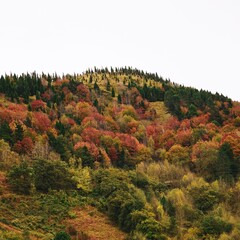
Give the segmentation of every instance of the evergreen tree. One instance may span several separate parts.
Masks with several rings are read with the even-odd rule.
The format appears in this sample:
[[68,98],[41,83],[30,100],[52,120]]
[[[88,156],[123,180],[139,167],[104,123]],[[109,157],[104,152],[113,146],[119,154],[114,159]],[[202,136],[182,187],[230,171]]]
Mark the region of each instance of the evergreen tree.
[[14,166],[10,171],[7,177],[9,183],[12,189],[17,192],[23,194],[29,194],[32,187],[33,179],[33,172],[32,168],[30,168],[26,162],[22,162],[19,166]]
[[0,125],[0,138],[4,139],[6,141],[12,146],[13,144],[13,133],[10,127],[9,126],[9,125],[6,121],[4,122]]
[[98,110],[99,105],[98,104],[98,100],[96,98],[93,103],[93,104]]
[[225,181],[230,183],[233,179],[234,171],[234,155],[231,147],[229,143],[223,143],[219,150],[217,162],[215,168],[216,179],[221,179]]
[[59,232],[55,235],[54,240],[71,240],[71,239],[70,235],[63,231]]
[[16,125],[16,129],[14,133],[14,142],[21,141],[23,140],[23,132],[24,134],[23,128],[21,124],[17,123]]
[[122,104],[122,98],[120,94],[118,96],[118,103],[121,104]]
[[83,147],[79,149],[78,149],[76,153],[77,157],[80,157],[82,161],[82,166],[85,167],[89,167],[93,168],[94,166],[94,159],[92,155],[90,153],[87,147],[85,146]]
[[112,95],[111,93],[112,97],[115,97],[115,91],[113,87],[112,89]]
[[109,91],[110,91],[111,87],[109,80],[107,82],[106,90]]

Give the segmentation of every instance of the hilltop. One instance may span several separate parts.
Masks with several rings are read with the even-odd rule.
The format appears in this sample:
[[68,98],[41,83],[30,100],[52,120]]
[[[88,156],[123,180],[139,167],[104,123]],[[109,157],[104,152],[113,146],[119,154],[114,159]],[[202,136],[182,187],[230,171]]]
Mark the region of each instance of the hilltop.
[[239,223],[240,169],[240,104],[221,94],[179,85],[157,75],[130,68],[95,69],[79,74],[62,76],[46,74],[28,73],[20,75],[11,74],[0,77],[0,180],[1,184],[0,199],[0,239],[52,239],[62,230],[72,238],[91,239],[127,239],[239,239],[240,231]]

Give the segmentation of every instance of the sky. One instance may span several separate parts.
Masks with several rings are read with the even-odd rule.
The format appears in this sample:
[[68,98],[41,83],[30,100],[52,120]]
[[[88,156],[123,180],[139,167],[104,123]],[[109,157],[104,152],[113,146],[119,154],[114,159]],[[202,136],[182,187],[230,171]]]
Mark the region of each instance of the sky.
[[100,0],[0,0],[0,74],[11,73],[40,72],[51,73],[81,73],[89,68],[98,67],[116,67],[129,66],[153,73],[157,72],[162,77],[183,85],[220,93],[230,97],[234,100],[240,101],[240,94],[238,88],[240,80],[240,0],[234,0]]

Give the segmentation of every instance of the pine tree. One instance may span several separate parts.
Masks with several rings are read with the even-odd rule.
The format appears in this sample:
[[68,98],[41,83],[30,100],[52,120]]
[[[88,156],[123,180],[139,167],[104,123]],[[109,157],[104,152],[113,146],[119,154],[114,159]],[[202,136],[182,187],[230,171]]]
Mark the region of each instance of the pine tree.
[[4,123],[0,125],[0,138],[4,139],[6,141],[12,146],[13,144],[13,133],[7,122],[4,122]]
[[215,168],[215,172],[216,176],[217,179],[221,179],[227,182],[231,182],[233,180],[234,168],[234,156],[233,151],[229,143],[223,143],[219,150],[218,157]]
[[118,103],[121,104],[122,104],[122,98],[120,94],[118,96]]
[[107,82],[106,90],[109,91],[110,91],[111,87],[109,80]]
[[112,89],[112,95],[111,93],[112,97],[115,97],[115,91],[113,87]]
[[23,133],[24,133],[22,125],[17,123],[16,125],[16,129],[14,133],[14,142],[16,143],[18,141],[22,141],[23,139]]

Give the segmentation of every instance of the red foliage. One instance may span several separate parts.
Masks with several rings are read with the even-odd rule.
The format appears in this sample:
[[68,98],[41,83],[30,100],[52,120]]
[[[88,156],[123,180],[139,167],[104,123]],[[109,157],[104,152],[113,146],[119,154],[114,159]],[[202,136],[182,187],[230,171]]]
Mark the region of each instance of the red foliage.
[[87,142],[91,142],[99,146],[100,142],[100,138],[102,134],[101,133],[100,131],[96,129],[91,127],[88,127],[84,129],[81,135],[83,140]]
[[47,131],[50,127],[51,126],[51,122],[49,118],[48,119],[48,115],[42,112],[33,112],[33,118],[32,122],[35,129],[41,132],[43,132]]
[[190,128],[191,126],[191,121],[188,119],[184,119],[181,123],[179,129],[182,130],[186,130]]
[[80,141],[82,142],[77,142],[79,143],[75,144],[74,149],[76,150],[80,148],[87,147],[87,148],[89,152],[95,159],[96,160],[98,159],[99,155],[99,150],[94,143],[84,142]]
[[221,145],[222,144],[225,142],[229,143],[232,149],[235,156],[240,156],[240,137],[237,133],[233,132],[228,134],[225,134],[223,137],[221,141]]
[[0,106],[0,119],[3,123],[5,120],[8,124],[9,123],[13,121],[18,121],[22,122],[26,119],[27,115],[27,107],[23,105],[11,103],[7,106]]
[[33,100],[31,103],[31,107],[33,111],[36,110],[42,110],[46,108],[46,103],[41,100]]
[[156,133],[157,132],[156,125],[150,125],[146,127],[146,131],[147,137],[154,136]]
[[110,150],[109,148],[109,154],[108,154],[111,160],[112,162],[113,160],[113,162],[118,160],[117,151],[115,147],[114,146],[111,146]]
[[133,154],[137,152],[139,148],[140,144],[138,140],[134,137],[128,134],[121,133],[117,133],[117,137],[121,140],[123,146],[127,148],[130,154]]
[[24,137],[22,141],[19,141],[13,146],[13,150],[20,154],[30,154],[32,152],[34,145],[32,139],[29,137]]
[[169,130],[165,131],[161,136],[160,134],[159,141],[157,144],[160,144],[156,146],[157,148],[161,147],[162,148],[166,148],[168,151],[175,143],[175,135],[173,131],[171,130]]
[[85,101],[89,101],[90,103],[90,93],[89,88],[85,85],[81,83],[77,86],[77,91],[79,92],[80,98],[81,99]]
[[165,129],[176,130],[179,128],[180,124],[179,120],[175,117],[171,117],[166,123],[165,125]]
[[187,129],[189,130],[182,131],[178,131],[175,137],[178,143],[182,145],[183,146],[189,146],[191,145],[192,131],[193,130]]
[[50,94],[46,92],[45,92],[41,95],[42,99],[44,99],[45,101],[49,101],[51,98]]
[[240,116],[240,105],[235,105],[237,106],[233,106],[233,108],[231,110],[231,114],[235,116]]

